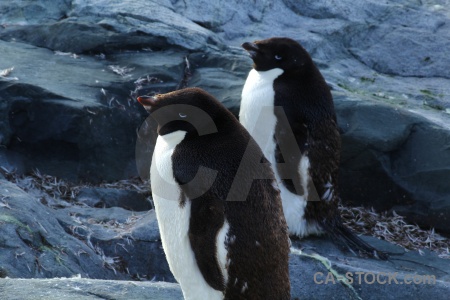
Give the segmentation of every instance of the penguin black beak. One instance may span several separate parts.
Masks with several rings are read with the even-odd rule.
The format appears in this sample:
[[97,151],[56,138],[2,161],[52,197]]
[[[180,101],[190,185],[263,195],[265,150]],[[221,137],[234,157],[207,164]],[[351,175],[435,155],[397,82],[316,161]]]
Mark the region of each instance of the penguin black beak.
[[248,53],[249,53],[251,58],[254,59],[256,57],[260,50],[257,44],[248,42],[246,42],[241,45]]
[[156,105],[158,101],[156,96],[140,96],[138,97],[137,98],[138,102],[145,107],[152,107]]

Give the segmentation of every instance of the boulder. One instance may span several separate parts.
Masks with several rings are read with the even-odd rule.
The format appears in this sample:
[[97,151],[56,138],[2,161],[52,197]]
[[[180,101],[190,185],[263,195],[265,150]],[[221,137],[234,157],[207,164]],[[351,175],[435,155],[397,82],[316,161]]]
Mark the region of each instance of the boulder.
[[[182,73],[183,53],[174,52],[154,53],[143,52],[131,59],[129,54],[119,54],[103,59],[85,56],[77,58],[66,55],[60,55],[48,50],[32,47],[19,43],[6,43],[0,40],[0,47],[5,58],[0,65],[0,69],[10,66],[15,66],[13,73],[19,80],[0,80],[0,93],[1,113],[4,117],[0,122],[2,148],[0,148],[0,155],[5,167],[24,173],[37,169],[46,174],[50,174],[75,181],[85,181],[96,182],[123,179],[137,174],[134,157],[134,145],[136,141],[136,131],[147,115],[145,111],[130,95],[136,88],[135,82],[140,76],[132,78],[124,71],[138,69],[142,71],[142,77],[152,79],[138,85],[144,91],[164,92],[175,88]],[[154,68],[147,65],[155,59]]]
[[117,207],[99,209],[73,206],[58,210],[55,212],[61,225],[67,233],[82,241],[95,250],[105,262],[106,267],[110,268],[115,274],[141,280],[154,280],[174,282],[174,278],[169,269],[161,243],[158,226],[154,210],[146,212],[133,212]]
[[75,274],[80,274],[86,278],[123,279],[128,277],[123,274],[116,274],[110,269],[106,268],[104,261],[94,250],[78,239],[68,234],[61,225],[53,210],[43,205],[36,199],[26,193],[15,185],[4,180],[0,180],[0,221],[1,225],[0,252],[0,259],[1,263],[0,270],[1,277],[39,278],[58,277],[69,277]]
[[406,216],[408,220],[428,228],[433,227],[443,232],[450,232],[450,130],[424,117],[407,111],[383,104],[367,101],[350,101],[335,96],[338,119],[342,133],[343,150],[342,151],[340,176],[341,180],[341,196],[344,201],[368,207],[373,207],[379,211],[393,210],[402,215]]
[[[449,276],[447,271],[450,267],[449,262],[438,258],[435,254],[426,252],[421,255],[417,253],[404,253],[399,247],[393,246],[388,243],[371,238],[363,238],[381,249],[399,254],[392,257],[390,261],[383,261],[359,258],[343,254],[329,240],[318,238],[301,241],[294,241],[289,261],[291,284],[291,293],[292,299],[321,299],[331,297],[335,299],[389,299],[420,298],[440,299],[450,291]],[[46,299],[84,299],[88,300],[101,298],[118,300],[125,299],[182,299],[182,294],[178,284],[162,282],[139,282],[88,279],[77,276],[73,278],[37,279],[0,279],[0,298],[30,300],[37,296]]]
[[81,188],[75,199],[78,203],[82,203],[92,207],[100,207],[104,208],[119,207],[132,211],[147,211],[152,209],[152,205],[147,199],[145,193],[140,192],[133,190],[129,190],[112,188],[108,188],[84,187],[86,188]]
[[174,281],[162,249],[156,217],[154,211],[135,212],[118,207],[104,208],[90,208],[85,206],[67,205],[60,209],[53,209],[42,204],[33,189],[27,193],[14,184],[0,179],[0,222],[2,230],[2,238],[0,242],[0,256],[2,263],[0,267],[1,277],[26,278],[39,278],[68,277],[78,274],[85,278],[110,279],[140,279]]
[[416,252],[409,252],[405,253],[403,249],[376,238],[363,236],[362,238],[378,249],[392,253],[389,261],[359,258],[348,254],[344,254],[332,244],[329,240],[321,238],[309,238],[303,241],[294,241],[290,259],[291,297],[301,299],[322,299],[330,297],[334,299],[397,299],[416,298],[425,299],[429,297],[440,299],[447,293],[450,288],[448,271],[450,264],[448,260],[443,260],[436,255],[427,251],[420,254]]
[[2,299],[15,300],[30,300],[35,298],[50,300],[96,300],[101,299],[122,300],[135,299],[133,300],[146,299],[175,300],[183,300],[182,293],[178,285],[174,283],[160,282],[145,282],[127,281],[99,280],[74,277],[73,278],[35,279],[12,279],[8,278],[0,280],[0,296]]

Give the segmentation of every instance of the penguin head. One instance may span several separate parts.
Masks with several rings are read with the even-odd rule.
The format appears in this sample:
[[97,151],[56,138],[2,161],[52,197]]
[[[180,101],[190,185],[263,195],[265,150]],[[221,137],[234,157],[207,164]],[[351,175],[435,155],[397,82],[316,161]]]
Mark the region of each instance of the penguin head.
[[307,52],[300,44],[293,40],[288,38],[283,38],[275,37],[273,38],[253,42],[255,43],[247,42],[243,43],[242,46],[250,55],[254,63],[253,68],[258,71],[267,71],[278,67],[286,72],[304,72],[312,62],[310,55]]
[[157,122],[159,126],[157,130],[159,135],[165,135],[177,131],[187,131],[186,138],[218,132],[227,123],[233,122],[234,116],[217,100],[211,95],[199,88],[186,88],[164,94],[160,94],[153,96],[141,96],[137,98],[138,100]]

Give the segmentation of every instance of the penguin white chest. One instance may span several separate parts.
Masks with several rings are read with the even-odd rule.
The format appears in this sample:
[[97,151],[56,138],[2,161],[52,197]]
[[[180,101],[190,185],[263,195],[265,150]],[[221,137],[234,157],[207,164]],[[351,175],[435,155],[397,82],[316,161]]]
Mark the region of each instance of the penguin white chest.
[[[274,82],[284,71],[280,69],[276,68],[268,71],[260,72],[253,69],[250,71],[243,89],[239,117],[240,122],[250,133],[261,148],[265,156],[271,164],[280,190],[284,214],[288,225],[290,234],[301,236],[305,236],[311,233],[318,233],[318,228],[313,224],[307,224],[304,215],[306,204],[307,195],[298,195],[290,192],[283,184],[277,170],[275,156],[276,143],[274,137],[277,120],[274,110],[275,99]],[[300,161],[298,168],[304,190],[307,191],[307,180],[310,165],[307,157],[303,156]]]
[[[190,244],[189,235],[189,229],[191,206],[191,201],[185,201],[185,205],[181,207],[179,202],[181,195],[181,191],[179,186],[176,182],[173,173],[172,155],[177,145],[185,138],[186,131],[177,131],[166,135],[158,137],[155,147],[151,168],[151,182],[152,194],[159,226],[162,243],[170,269],[174,276],[181,286],[183,293],[185,299],[223,299],[223,293],[212,288],[208,285],[198,267],[195,256]],[[225,242],[225,234],[220,232],[217,239],[218,245],[218,253],[226,253],[224,244]],[[228,225],[226,222],[221,231],[228,231]],[[225,262],[223,262],[223,272],[225,273]]]
[[284,73],[282,69],[277,68],[267,71],[259,72],[254,69],[251,70],[248,76],[242,92],[241,106],[239,115],[239,119],[242,125],[250,132],[252,136],[261,148],[267,157],[269,153],[273,155],[275,151],[273,138],[277,121],[274,111],[275,92],[273,86],[274,80]]

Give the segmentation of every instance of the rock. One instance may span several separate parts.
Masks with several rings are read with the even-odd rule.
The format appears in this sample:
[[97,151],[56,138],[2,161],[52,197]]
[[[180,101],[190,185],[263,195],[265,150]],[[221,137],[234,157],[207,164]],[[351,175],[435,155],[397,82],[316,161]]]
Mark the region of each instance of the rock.
[[[340,252],[329,240],[320,238],[311,238],[301,241],[293,241],[294,249],[302,249],[301,253],[297,250],[291,251],[290,264],[291,292],[292,298],[323,299],[332,296],[333,299],[395,299],[418,298],[425,299],[429,297],[440,299],[447,294],[450,288],[448,271],[450,264],[449,260],[442,260],[435,254],[424,252],[423,256],[416,252],[410,252],[404,253],[401,248],[375,238],[362,237],[378,249],[393,253],[389,261],[359,258]],[[338,280],[329,272],[336,272],[335,274],[344,278],[350,278],[354,281],[347,285]],[[318,255],[322,257],[311,257]]]
[[196,86],[206,90],[218,99],[232,112],[238,117],[242,89],[251,66],[251,62],[242,52],[235,49],[230,49],[229,53],[220,53],[216,52],[204,53],[196,53],[189,56],[194,72],[189,85]]
[[119,207],[132,211],[147,211],[152,209],[151,203],[147,199],[145,194],[132,190],[119,189],[109,188],[82,188],[79,192],[75,199],[77,202],[85,204],[91,207],[100,207],[104,208]]
[[149,212],[132,212],[116,207],[104,209],[73,207],[70,207],[56,211],[61,224],[68,234],[75,236],[99,252],[100,256],[107,257],[108,267],[118,274],[126,274],[136,279],[162,280],[171,282],[175,281],[169,269],[161,244],[156,216],[153,210]]
[[[444,232],[450,232],[450,131],[421,116],[390,106],[368,101],[350,101],[335,96],[338,119],[342,132],[343,147],[341,161],[341,195],[343,200],[382,211],[393,209],[413,222],[426,227],[430,226]],[[425,148],[424,145],[433,145]]]
[[36,278],[69,277],[77,273],[87,278],[110,279],[146,279],[173,281],[161,244],[158,227],[154,211],[134,212],[117,207],[107,208],[91,208],[76,206],[68,206],[57,210],[44,206],[36,198],[20,189],[16,185],[0,179],[0,220],[2,231],[2,238],[0,242],[0,257],[4,263],[0,266],[2,277]]
[[55,212],[48,208],[13,184],[4,180],[0,180],[0,221],[1,225],[0,252],[0,259],[1,263],[0,270],[2,277],[39,278],[69,276],[80,274],[84,277],[92,278],[117,279],[124,279],[128,277],[121,274],[115,274],[112,270],[105,268],[103,260],[96,252],[81,241],[66,233],[55,216]]
[[177,300],[183,300],[182,293],[178,285],[173,283],[159,282],[144,282],[126,281],[98,280],[82,278],[66,278],[44,279],[39,280],[35,279],[13,279],[7,278],[0,280],[0,298],[11,300],[30,300],[35,298],[50,300],[88,300],[109,299],[113,300],[144,299]]
[[[93,57],[74,58],[66,55],[56,55],[52,52],[18,43],[7,43],[0,41],[0,47],[7,63],[16,66],[13,73],[20,80],[6,81],[0,80],[0,102],[3,108],[1,114],[5,116],[0,123],[3,135],[1,153],[4,166],[13,166],[23,173],[38,169],[43,173],[69,179],[96,182],[126,178],[137,174],[134,157],[134,147],[137,129],[146,117],[146,111],[129,96],[136,88],[134,80],[129,78],[127,74],[121,76],[113,72],[109,66],[123,66],[134,61],[126,54],[118,54],[104,60]],[[155,83],[142,84],[142,90],[168,91],[176,86],[178,81],[176,77],[182,74],[183,53],[172,52],[150,54],[145,53],[135,56],[136,62],[142,61],[141,65],[128,67],[146,71],[145,75],[154,78]],[[152,59],[156,59],[155,66],[149,71],[148,64]],[[35,60],[27,60],[26,57],[34,57]],[[56,62],[49,65],[48,61]],[[0,65],[1,69],[7,65]],[[178,61],[173,58],[178,57]]]
[[[152,2],[139,1],[131,3],[112,3],[106,0],[97,1],[85,0],[72,1],[69,7],[65,1],[53,4],[61,9],[55,12],[55,9],[45,9],[46,1],[42,0],[28,3],[14,5],[10,8],[12,12],[3,18],[2,23],[6,23],[0,34],[0,38],[4,40],[15,40],[31,44],[39,47],[66,52],[74,52],[78,54],[90,52],[106,52],[134,48],[141,49],[147,47],[157,50],[165,49],[172,45],[191,50],[199,50],[205,48],[207,44],[219,47],[223,47],[219,39],[209,31],[163,5]],[[31,17],[37,10],[40,14],[37,19],[30,22]],[[38,21],[52,19],[59,16],[57,20],[44,24]],[[21,16],[16,16],[21,12],[30,12]]]
[[[447,271],[450,266],[450,262],[440,259],[434,254],[426,252],[422,256],[411,252],[404,254],[400,248],[373,238],[364,238],[378,248],[400,254],[392,257],[391,261],[384,261],[358,258],[342,254],[329,240],[318,238],[314,238],[306,240],[293,242],[293,249],[290,258],[291,295],[293,299],[322,299],[331,295],[335,299],[399,299],[420,297],[421,298],[440,299],[450,291],[449,276]],[[46,299],[98,299],[98,297],[117,300],[124,299],[182,299],[181,291],[178,285],[174,283],[152,282],[137,282],[87,279],[79,278],[33,279],[11,279],[7,278],[0,281],[0,298],[30,300],[37,296]],[[330,272],[353,279],[352,284],[347,285],[339,281]],[[299,251],[300,246],[304,251]]]
[[[449,233],[450,199],[450,136],[450,88],[449,58],[443,50],[449,48],[449,8],[444,2],[407,0],[384,2],[369,0],[357,3],[349,0],[333,1],[280,1],[249,4],[241,1],[132,1],[80,0],[26,1],[0,3],[0,150],[0,167],[22,174],[35,170],[69,180],[95,183],[122,179],[138,175],[147,179],[155,138],[155,124],[135,99],[138,95],[170,92],[177,88],[184,75],[187,60],[190,66],[189,85],[202,87],[218,98],[237,116],[239,109],[240,93],[252,62],[239,46],[242,42],[274,36],[288,36],[301,42],[311,54],[332,89],[343,142],[340,187],[343,201],[355,205],[372,206],[379,210],[394,210],[408,217],[408,221]],[[94,188],[85,190],[79,196],[79,201],[92,206],[98,204],[109,208],[88,208],[66,203],[56,210],[41,204],[42,194],[27,192],[4,180],[0,173],[0,209],[0,245],[1,277],[36,277],[73,276],[108,279],[149,279],[173,281],[162,253],[154,215],[140,210],[149,207],[131,204],[122,192]],[[420,274],[434,274],[438,280],[434,286],[365,284],[353,286],[361,298],[429,298],[448,294],[448,279],[442,270],[448,269],[447,262],[427,253],[423,256],[407,254],[401,258],[415,263],[393,259],[393,264],[360,259],[341,254],[325,239],[309,239],[293,245],[311,248],[330,259],[339,272],[361,270],[397,270],[405,276],[400,263]],[[58,290],[62,285],[49,281],[27,281],[31,289],[49,288],[58,285],[54,295],[93,297],[98,292],[103,298],[124,299],[116,291],[131,291],[126,297],[139,299],[138,289],[158,293],[155,298],[170,296],[179,297],[180,291],[174,286],[155,287],[150,283],[137,283],[136,290],[124,282],[88,282],[81,279],[74,285],[67,278],[68,290]],[[341,285],[319,285],[310,283],[316,271],[327,272],[322,264],[309,258],[291,255],[292,296],[342,299],[354,296],[354,292]],[[13,283],[8,288],[8,298],[23,291]],[[77,285],[87,290],[87,294],[78,294]],[[115,205],[136,210],[128,211]]]

